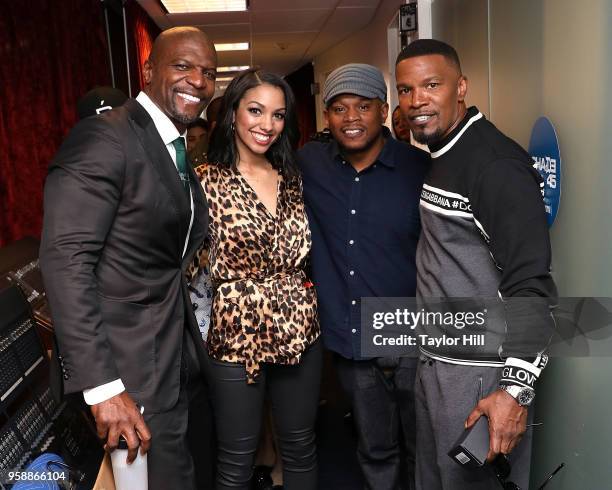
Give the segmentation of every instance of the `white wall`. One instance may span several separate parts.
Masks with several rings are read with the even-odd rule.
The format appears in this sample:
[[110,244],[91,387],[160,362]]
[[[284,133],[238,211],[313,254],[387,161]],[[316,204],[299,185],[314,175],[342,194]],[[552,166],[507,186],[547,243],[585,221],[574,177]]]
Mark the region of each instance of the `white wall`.
[[542,96],[543,74],[543,5],[542,1],[524,0],[513,0],[513,2],[491,2],[490,27],[491,48],[490,52],[491,68],[490,118],[496,123],[499,129],[511,136],[524,147],[528,147],[531,129],[535,120],[544,113],[544,101]]
[[[387,28],[391,20],[399,10],[399,6],[404,2],[396,0],[381,0],[379,7],[371,23],[362,30],[354,34],[339,44],[317,56],[313,61],[315,82],[319,83],[321,93],[327,75],[336,68],[347,63],[366,63],[377,67],[382,71],[387,83],[387,91],[395,90],[395,84],[390,75],[387,47]],[[316,97],[317,119],[317,127],[320,131],[324,127],[323,116],[323,106],[320,93]],[[386,124],[390,123],[390,114]]]
[[542,96],[544,112],[555,122],[561,145],[561,156],[564,162],[565,179],[558,224],[552,230],[557,276],[565,294],[612,296],[612,196],[609,190],[612,179],[612,168],[610,164],[612,129],[612,101],[609,94],[612,71],[611,37],[612,3],[607,0],[592,0],[581,2],[579,8],[570,0],[548,0],[544,2],[543,21],[543,75]]
[[[607,93],[612,82],[611,39],[612,3],[607,0],[590,0],[577,3],[570,0],[546,0],[541,2],[542,22],[533,37],[541,37],[541,89],[542,113],[551,118],[557,128],[563,165],[562,199],[558,217],[551,231],[554,273],[562,296],[612,296],[612,197],[609,190],[612,179],[612,168],[610,164],[612,127],[612,103]],[[540,388],[541,401],[537,408],[545,427],[536,439],[534,473],[541,478],[563,460],[567,465],[554,488],[565,490],[580,488],[610,488],[612,475],[610,468],[609,447],[612,436],[612,422],[609,415],[612,404],[612,391],[609,387],[612,376],[612,362],[610,358],[563,359],[551,366]],[[517,101],[522,100],[523,92],[519,90]],[[525,8],[525,17],[532,11]]]

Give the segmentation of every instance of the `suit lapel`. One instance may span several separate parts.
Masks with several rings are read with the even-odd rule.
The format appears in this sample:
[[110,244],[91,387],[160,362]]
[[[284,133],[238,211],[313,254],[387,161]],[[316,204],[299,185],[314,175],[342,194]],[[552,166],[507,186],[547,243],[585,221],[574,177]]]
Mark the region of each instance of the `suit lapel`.
[[132,117],[134,129],[154,169],[160,177],[161,183],[167,190],[175,206],[179,217],[180,251],[182,253],[185,239],[189,228],[191,210],[191,206],[186,194],[175,165],[151,118],[145,109],[133,99],[129,99],[124,105]]

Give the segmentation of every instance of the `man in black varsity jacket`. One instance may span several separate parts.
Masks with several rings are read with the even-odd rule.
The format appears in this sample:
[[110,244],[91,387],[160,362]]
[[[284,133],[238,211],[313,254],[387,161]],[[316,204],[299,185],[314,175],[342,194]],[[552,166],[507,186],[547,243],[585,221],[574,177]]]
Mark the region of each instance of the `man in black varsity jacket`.
[[[550,243],[541,192],[541,179],[531,165],[531,158],[519,145],[502,134],[474,107],[466,108],[467,79],[462,75],[457,53],[450,45],[434,40],[419,40],[412,43],[399,54],[396,65],[397,86],[401,110],[416,140],[429,146],[433,161],[422,191],[420,205],[422,232],[417,251],[417,297],[425,301],[429,298],[497,298],[505,313],[500,343],[489,346],[488,356],[468,350],[422,347],[415,391],[417,408],[417,489],[471,490],[496,488],[499,484],[490,468],[471,471],[452,461],[448,454],[461,434],[483,415],[488,418],[490,440],[488,462],[500,454],[509,455],[513,467],[510,479],[524,489],[528,488],[531,435],[526,429],[530,404],[535,395],[535,381],[548,360],[544,352],[552,322],[549,307],[556,295],[556,288],[550,274]],[[521,312],[518,298],[528,298],[536,314]],[[486,322],[487,343],[496,338],[489,329],[493,322]]]

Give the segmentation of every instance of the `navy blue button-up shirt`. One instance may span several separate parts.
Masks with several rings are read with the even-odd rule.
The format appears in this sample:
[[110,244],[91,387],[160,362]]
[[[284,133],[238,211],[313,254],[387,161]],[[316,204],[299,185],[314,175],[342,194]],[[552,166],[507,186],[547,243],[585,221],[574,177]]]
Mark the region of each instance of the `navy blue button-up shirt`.
[[416,283],[415,254],[420,231],[419,206],[420,192],[429,161],[429,154],[392,138],[388,129],[384,127],[385,145],[374,163],[359,173],[343,158],[336,142],[332,140],[328,143],[312,142],[305,145],[298,153],[303,177],[304,195],[312,236],[311,262],[312,274],[317,292],[320,322],[326,347],[349,359],[360,359],[361,297],[415,297]]

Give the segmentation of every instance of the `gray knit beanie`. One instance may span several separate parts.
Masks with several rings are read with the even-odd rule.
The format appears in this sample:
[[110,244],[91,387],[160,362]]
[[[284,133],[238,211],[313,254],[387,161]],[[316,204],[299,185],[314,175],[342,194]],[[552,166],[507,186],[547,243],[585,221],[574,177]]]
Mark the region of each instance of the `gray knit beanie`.
[[373,66],[366,64],[351,63],[341,66],[330,73],[325,83],[323,91],[323,101],[326,108],[334,97],[341,94],[349,94],[356,95],[370,99],[378,98],[382,101],[386,103],[387,91],[386,83],[380,70]]

